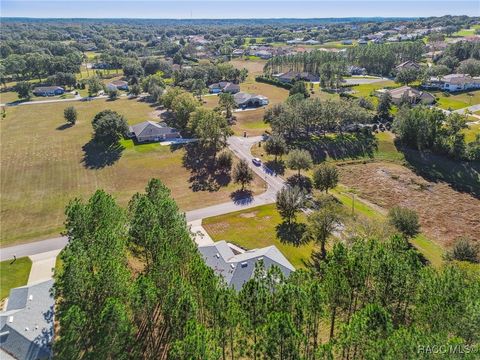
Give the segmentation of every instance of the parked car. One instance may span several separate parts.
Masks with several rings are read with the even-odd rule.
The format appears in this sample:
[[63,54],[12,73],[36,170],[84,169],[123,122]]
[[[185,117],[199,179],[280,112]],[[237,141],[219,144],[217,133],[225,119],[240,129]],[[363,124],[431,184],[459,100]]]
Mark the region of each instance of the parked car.
[[258,158],[253,158],[252,160],[253,164],[257,166],[261,166],[262,163],[260,159]]

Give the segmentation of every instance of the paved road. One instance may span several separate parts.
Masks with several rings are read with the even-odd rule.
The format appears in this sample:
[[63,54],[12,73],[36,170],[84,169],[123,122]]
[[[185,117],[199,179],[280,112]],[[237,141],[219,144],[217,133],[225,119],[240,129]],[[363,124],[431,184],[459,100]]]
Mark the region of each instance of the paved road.
[[476,104],[468,107],[453,111],[454,113],[458,113],[463,114],[467,112],[468,111],[472,112],[472,113],[480,110],[480,104]]
[[358,84],[358,85],[363,84],[370,84],[385,81],[390,79],[386,78],[379,78],[359,77],[350,77],[352,78],[348,78],[344,79],[344,84],[349,84],[353,85]]
[[[262,205],[274,203],[276,199],[276,193],[282,188],[284,184],[282,179],[274,174],[264,166],[255,166],[252,162],[253,157],[250,151],[251,147],[262,139],[262,136],[248,138],[234,137],[229,138],[228,143],[229,148],[240,158],[247,160],[253,171],[265,181],[267,185],[266,191],[259,195],[249,199],[243,199],[236,201],[232,201],[203,208],[190,211],[185,213],[188,222],[205,218],[229,213]],[[59,237],[55,238],[33,242],[0,249],[0,261],[12,259],[15,254],[17,257],[30,256],[49,251],[58,250],[62,249],[67,243],[67,237]]]

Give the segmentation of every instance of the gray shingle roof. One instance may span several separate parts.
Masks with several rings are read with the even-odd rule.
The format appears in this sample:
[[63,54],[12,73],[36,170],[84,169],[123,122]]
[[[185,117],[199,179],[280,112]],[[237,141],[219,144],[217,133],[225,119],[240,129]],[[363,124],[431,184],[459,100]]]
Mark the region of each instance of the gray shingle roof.
[[50,290],[53,284],[53,279],[43,282],[22,287],[11,290],[6,310],[0,313],[0,349],[18,359],[38,359],[49,358],[51,354],[50,347],[53,338],[54,308],[54,300],[50,294]]
[[271,246],[263,248],[250,250],[243,253],[235,253],[226,241],[220,241],[210,245],[201,246],[198,248],[205,260],[206,264],[214,270],[217,274],[222,276],[227,284],[238,290],[242,289],[243,284],[249,280],[253,275],[255,268],[255,264],[262,259],[266,269],[268,269],[273,265],[279,267],[283,274],[287,276],[296,269],[293,266],[275,246]]
[[175,133],[178,131],[173,128],[169,127],[163,123],[158,123],[151,121],[146,121],[129,127],[131,133],[134,133],[136,137],[147,136],[161,136],[166,134]]

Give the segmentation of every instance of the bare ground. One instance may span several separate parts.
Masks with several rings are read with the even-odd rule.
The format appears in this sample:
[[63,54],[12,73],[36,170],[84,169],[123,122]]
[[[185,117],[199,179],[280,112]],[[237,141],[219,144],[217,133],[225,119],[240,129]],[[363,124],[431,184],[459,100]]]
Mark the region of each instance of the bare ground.
[[383,208],[388,209],[396,205],[414,209],[418,213],[423,231],[427,237],[443,246],[450,246],[453,240],[460,236],[467,236],[480,243],[480,200],[469,194],[456,191],[447,184],[442,182],[430,182],[417,175],[409,169],[401,165],[386,163],[366,163],[368,164],[351,165],[340,167],[341,183],[358,191],[361,197]]

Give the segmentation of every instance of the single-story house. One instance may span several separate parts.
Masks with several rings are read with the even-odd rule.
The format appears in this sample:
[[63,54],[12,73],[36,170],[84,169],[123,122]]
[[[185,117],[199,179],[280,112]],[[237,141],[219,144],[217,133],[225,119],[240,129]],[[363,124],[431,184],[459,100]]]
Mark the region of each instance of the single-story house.
[[367,45],[368,43],[368,41],[363,39],[359,39],[361,40],[358,40],[358,45]]
[[438,89],[449,92],[462,91],[467,90],[480,89],[480,77],[472,77],[467,74],[450,74],[445,76],[437,77],[431,77],[423,86],[427,88]]
[[347,69],[347,73],[350,75],[365,75],[367,72],[365,68],[356,66],[348,66]]
[[398,71],[406,69],[411,69],[418,70],[420,69],[420,65],[417,63],[413,61],[408,60],[400,64],[395,67],[395,70]]
[[319,80],[319,76],[306,72],[287,71],[289,72],[287,72],[278,74],[274,74],[273,77],[280,81],[285,83],[289,83],[300,80],[311,82],[318,82]]
[[50,293],[54,280],[50,280],[29,285],[12,289],[8,299],[6,309],[0,313],[0,359],[23,359],[27,360],[50,359],[52,355],[51,348],[54,332],[54,308],[55,302]]
[[242,49],[236,49],[232,51],[232,56],[235,57],[239,57],[244,55],[245,51]]
[[242,108],[255,107],[259,107],[263,106],[268,105],[269,101],[268,98],[262,95],[255,95],[247,93],[241,92],[234,94],[234,100],[237,106],[238,107]]
[[127,81],[119,80],[115,80],[107,84],[106,88],[111,91],[114,90],[123,90],[127,91],[128,89],[128,83]]
[[428,105],[434,103],[436,100],[434,96],[428,92],[415,89],[409,86],[403,86],[398,88],[387,90],[383,89],[378,91],[380,93],[384,92],[388,92],[392,98],[392,102],[397,105],[401,104],[403,101],[408,100],[412,104],[419,104],[419,103]]
[[264,265],[267,270],[272,266],[277,266],[285,276],[289,276],[291,272],[296,271],[293,266],[275,246],[270,246],[263,248],[245,251],[224,241],[220,241],[207,245],[199,246],[198,249],[208,266],[213,269],[215,273],[223,277],[223,278],[228,285],[239,291],[245,283],[253,277],[256,264],[262,260]]
[[306,40],[304,43],[308,45],[315,45],[320,44],[320,42],[316,40],[312,39],[308,39],[310,40]]
[[273,56],[272,52],[265,50],[259,50],[254,52],[254,55],[261,58],[262,59],[269,59]]
[[157,123],[153,121],[146,121],[129,127],[129,137],[135,137],[139,143],[146,142],[156,142],[164,140],[171,139],[181,138],[179,131],[174,128],[168,126],[164,123]]
[[213,94],[217,94],[221,92],[229,93],[234,94],[239,92],[241,87],[237,84],[235,84],[230,82],[222,81],[221,82],[212,84],[209,87],[209,92]]
[[353,41],[351,40],[345,40],[341,41],[341,44],[344,45],[352,45],[353,43]]
[[33,90],[33,94],[36,96],[53,96],[60,95],[64,94],[65,90],[62,87],[58,86],[45,86],[43,87],[35,87]]

